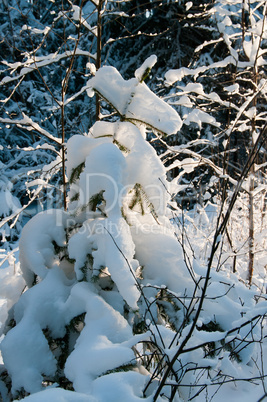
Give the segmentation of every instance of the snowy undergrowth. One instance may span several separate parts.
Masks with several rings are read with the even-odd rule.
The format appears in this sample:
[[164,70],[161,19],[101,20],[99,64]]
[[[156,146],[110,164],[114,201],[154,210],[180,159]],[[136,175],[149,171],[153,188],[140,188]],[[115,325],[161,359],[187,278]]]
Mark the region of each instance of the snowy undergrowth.
[[[214,269],[218,271],[224,271],[227,276],[232,274],[245,284],[248,279],[248,264],[247,257],[249,250],[249,219],[248,198],[247,194],[242,192],[237,199],[227,230],[221,240],[221,245],[214,261]],[[192,249],[193,249],[196,260],[200,261],[201,265],[205,265],[210,254],[217,221],[220,210],[220,204],[209,201],[204,205],[195,204],[195,207],[188,211],[181,211],[171,216],[177,236],[184,239],[183,244],[188,254],[192,256]],[[255,226],[254,253],[255,262],[254,267],[252,284],[259,293],[265,293],[266,275],[266,238],[267,216],[265,212],[265,199],[264,194],[258,194],[255,200],[254,218]],[[224,210],[226,214],[228,202],[227,201]]]
[[[146,126],[166,135],[178,131],[182,121],[173,109],[154,95],[142,81],[142,77],[155,61],[152,57],[136,74],[136,78],[126,82],[113,67],[102,67],[88,83],[88,93],[98,92],[114,107],[122,121],[108,122],[97,122],[85,136],[74,135],[67,143],[67,173],[70,184],[68,211],[50,210],[38,214],[27,223],[20,238],[20,267],[28,287],[15,305],[13,328],[5,315],[1,352],[3,356],[1,394],[5,401],[24,398],[28,401],[54,400],[89,401],[94,402],[188,400],[195,395],[212,397],[224,383],[262,377],[262,362],[263,318],[266,308],[261,298],[255,298],[256,289],[248,289],[234,277],[227,277],[224,272],[211,271],[207,291],[203,292],[206,275],[206,259],[194,258],[187,246],[180,244],[168,217],[169,189],[165,169],[155,151],[146,141]],[[211,222],[206,216],[206,224]]]

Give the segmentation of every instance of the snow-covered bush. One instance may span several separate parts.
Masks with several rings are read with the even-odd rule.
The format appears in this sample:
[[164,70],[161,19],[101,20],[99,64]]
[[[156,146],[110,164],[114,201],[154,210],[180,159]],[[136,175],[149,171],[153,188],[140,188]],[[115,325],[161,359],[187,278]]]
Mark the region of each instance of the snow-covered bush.
[[262,323],[265,306],[235,279],[226,280],[223,274],[212,271],[212,254],[208,270],[190,255],[186,261],[183,248],[177,240],[174,226],[169,222],[168,205],[171,200],[171,189],[166,178],[166,171],[155,151],[145,139],[148,127],[159,135],[169,135],[178,131],[182,122],[175,111],[151,92],[143,81],[144,77],[156,61],[154,55],[144,63],[131,80],[125,81],[114,67],[102,67],[87,84],[88,96],[97,93],[114,108],[120,119],[111,122],[105,121],[96,122],[86,136],[75,135],[67,142],[67,173],[70,185],[68,211],[48,210],[32,218],[23,229],[20,241],[20,261],[23,275],[28,287],[15,306],[13,328],[6,322],[6,334],[0,345],[3,359],[1,390],[4,401],[25,397],[30,401],[51,400],[77,400],[105,402],[125,401],[188,400],[209,385],[214,387],[210,397],[225,380],[251,379],[260,365],[260,359],[257,355],[263,338]]
[[[42,389],[42,383],[59,382],[65,377],[72,382],[75,390],[88,393],[92,392],[92,382],[98,377],[112,371],[115,378],[128,375],[114,373],[131,370],[142,371],[132,348],[139,340],[149,339],[149,334],[135,335],[147,326],[144,315],[147,309],[140,282],[142,277],[153,285],[160,284],[176,289],[180,280],[175,273],[180,268],[186,284],[186,270],[178,244],[172,233],[169,221],[165,216],[168,197],[164,187],[167,186],[165,171],[154,150],[145,140],[145,125],[140,124],[142,120],[159,130],[170,134],[180,128],[180,118],[174,110],[150,92],[144,83],[140,83],[142,72],[138,71],[139,76],[126,83],[114,68],[103,68],[88,85],[97,91],[100,84],[107,89],[106,97],[113,97],[114,105],[122,115],[136,119],[140,128],[130,122],[96,123],[87,136],[73,136],[67,144],[68,156],[67,171],[71,185],[69,211],[49,210],[36,216],[25,226],[20,241],[20,254],[21,268],[29,288],[22,296],[15,308],[16,325],[6,336],[2,344],[2,349],[5,365],[12,378],[12,390],[14,394],[22,389],[29,393]],[[131,392],[138,395],[147,378],[139,374],[139,389],[135,387]],[[168,272],[164,268],[166,257],[171,250]],[[157,287],[148,291],[151,297],[159,292]],[[149,250],[160,250],[164,246],[159,256]],[[79,339],[74,348],[75,340],[81,332]],[[129,374],[134,379],[138,374]]]

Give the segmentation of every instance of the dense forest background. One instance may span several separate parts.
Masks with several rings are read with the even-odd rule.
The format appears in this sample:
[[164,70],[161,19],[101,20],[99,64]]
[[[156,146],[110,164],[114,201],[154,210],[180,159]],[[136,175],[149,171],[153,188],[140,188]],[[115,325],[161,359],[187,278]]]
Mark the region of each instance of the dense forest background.
[[[156,152],[158,160],[164,165],[167,179],[164,189],[168,197],[168,211],[166,215],[171,224],[191,286],[182,281],[184,288],[183,303],[166,278],[153,283],[153,274],[138,278],[145,281],[146,291],[141,291],[144,306],[138,312],[128,303],[121,314],[138,336],[150,332],[154,341],[141,339],[143,350],[135,349],[135,356],[150,378],[148,385],[133,380],[134,397],[150,400],[221,400],[220,388],[247,380],[249,400],[262,400],[266,394],[264,351],[266,336],[264,329],[266,294],[267,205],[266,150],[267,144],[266,107],[267,87],[266,68],[267,39],[266,2],[258,0],[181,1],[37,0],[2,0],[0,4],[0,233],[1,238],[0,331],[4,359],[0,367],[0,392],[5,401],[21,399],[40,390],[19,379],[10,357],[12,332],[19,320],[14,316],[13,307],[21,296],[42,283],[36,271],[31,282],[19,264],[25,265],[25,256],[18,258],[22,228],[41,211],[54,210],[69,211],[74,201],[74,185],[81,186],[80,175],[85,162],[74,163],[70,143],[75,147],[73,153],[83,153],[82,145],[75,144],[75,136],[99,136],[97,129],[104,122],[136,125]],[[56,374],[43,374],[45,367],[37,368],[42,374],[42,388],[58,383],[61,390],[84,392],[64,366],[74,347],[65,348],[66,333],[49,332],[47,323],[41,329],[57,362]],[[151,109],[151,118],[141,113],[132,116],[118,106],[118,98],[124,94],[132,77],[155,94],[159,102],[164,102],[176,112],[179,129],[169,131],[158,122],[172,119],[172,113],[163,106],[157,120],[156,104],[150,92],[144,92],[139,102]],[[152,200],[138,182],[133,189],[135,195],[127,206],[158,221]],[[108,81],[105,85],[104,65],[116,68],[123,78],[116,92]],[[108,203],[99,190],[95,198],[90,198],[90,210],[94,212]],[[125,363],[105,369],[104,378],[119,372],[133,373]],[[53,243],[53,252],[70,263],[79,258],[70,251],[68,257]],[[209,361],[216,358],[234,361],[234,367],[216,367]],[[173,331],[174,337],[167,353],[164,336],[169,337],[161,327]],[[146,165],[144,175],[156,176],[155,163]],[[112,141],[125,156],[129,149],[123,142]],[[84,325],[86,308],[72,317]],[[66,238],[86,220],[80,215]],[[147,245],[151,255],[157,256],[156,242]],[[205,300],[214,300],[217,307],[202,308]],[[226,320],[232,300],[236,314]],[[110,401],[100,393],[95,393],[97,401]],[[18,360],[22,371],[26,358],[26,353]],[[123,286],[111,275],[121,295]],[[66,332],[78,334],[77,323]],[[192,357],[191,352],[202,349],[206,353]],[[143,160],[150,151],[143,145]],[[150,327],[147,321],[148,311],[153,318]],[[38,224],[31,232],[33,239],[38,231]],[[183,316],[176,320],[176,313],[183,310]],[[128,215],[122,210],[122,216],[128,224]],[[42,303],[37,296],[32,296],[35,303]],[[121,394],[116,394],[116,401],[123,400]],[[245,374],[238,371],[236,364],[243,368]],[[106,291],[100,283],[98,293]],[[216,312],[219,302],[223,311]],[[210,335],[201,338],[200,331]],[[171,256],[166,254],[166,267]],[[138,93],[130,92],[130,100]],[[258,396],[251,399],[251,392]]]

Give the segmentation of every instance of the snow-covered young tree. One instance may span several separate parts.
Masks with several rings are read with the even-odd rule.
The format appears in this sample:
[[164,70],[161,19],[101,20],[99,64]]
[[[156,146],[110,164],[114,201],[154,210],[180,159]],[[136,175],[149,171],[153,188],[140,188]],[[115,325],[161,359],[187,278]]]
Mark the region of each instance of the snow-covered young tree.
[[4,401],[24,398],[29,401],[54,400],[101,402],[122,401],[186,401],[210,387],[214,389],[208,396],[215,394],[225,381],[248,380],[265,376],[257,371],[261,367],[262,327],[263,315],[266,309],[260,298],[247,297],[249,290],[235,279],[227,281],[221,273],[212,271],[212,254],[208,268],[192,260],[186,265],[183,250],[176,237],[167,212],[173,190],[166,178],[166,170],[155,151],[146,140],[147,130],[151,130],[159,136],[167,136],[177,132],[181,126],[181,119],[174,109],[151,92],[143,81],[157,60],[151,55],[135,73],[135,78],[125,81],[114,67],[102,67],[87,84],[87,94],[92,97],[95,92],[115,110],[117,117],[111,116],[111,121],[97,121],[86,135],[73,135],[67,143],[67,174],[70,185],[68,196],[68,211],[53,209],[42,212],[31,219],[23,229],[19,244],[21,269],[27,286],[3,325],[0,348],[2,356],[0,391]]

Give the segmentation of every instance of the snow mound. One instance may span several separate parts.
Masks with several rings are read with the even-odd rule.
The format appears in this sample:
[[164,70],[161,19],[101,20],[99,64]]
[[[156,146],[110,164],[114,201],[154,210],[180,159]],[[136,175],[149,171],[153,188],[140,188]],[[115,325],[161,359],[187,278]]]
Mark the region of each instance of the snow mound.
[[20,250],[20,256],[21,268],[24,278],[28,285],[31,285],[34,277],[34,274],[42,278],[44,278],[48,272],[48,269],[53,267],[56,263],[55,255],[54,242],[59,246],[64,246],[66,242],[66,238],[65,229],[68,217],[68,214],[60,210],[47,210],[32,218],[25,226],[22,232],[19,244]]

